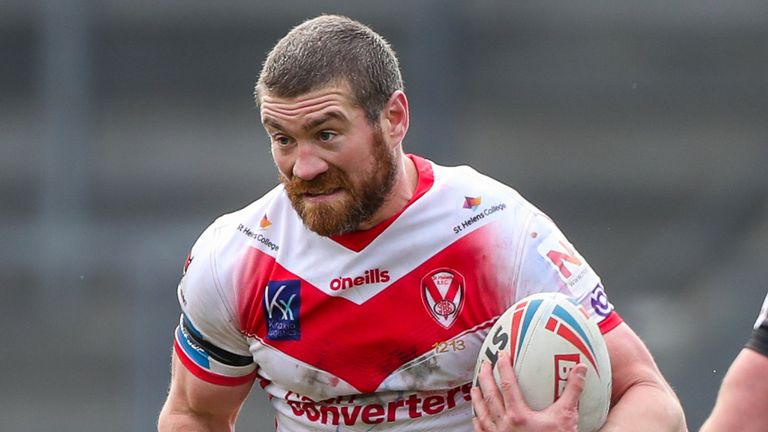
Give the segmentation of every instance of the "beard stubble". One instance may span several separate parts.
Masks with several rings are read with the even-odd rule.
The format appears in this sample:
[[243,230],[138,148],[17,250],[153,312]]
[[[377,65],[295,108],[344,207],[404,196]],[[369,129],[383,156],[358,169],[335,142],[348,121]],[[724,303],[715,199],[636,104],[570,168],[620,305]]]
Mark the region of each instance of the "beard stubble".
[[[322,236],[339,235],[357,230],[360,225],[368,220],[380,209],[393,187],[396,174],[396,162],[394,156],[385,143],[381,129],[377,126],[372,133],[373,147],[372,156],[374,163],[372,172],[361,173],[359,182],[356,186],[345,172],[334,165],[330,165],[327,171],[308,181],[296,177],[288,178],[280,173],[280,179],[294,208],[308,229]],[[304,199],[304,194],[315,194],[328,193],[337,190],[341,190],[341,196],[329,203],[307,203]]]

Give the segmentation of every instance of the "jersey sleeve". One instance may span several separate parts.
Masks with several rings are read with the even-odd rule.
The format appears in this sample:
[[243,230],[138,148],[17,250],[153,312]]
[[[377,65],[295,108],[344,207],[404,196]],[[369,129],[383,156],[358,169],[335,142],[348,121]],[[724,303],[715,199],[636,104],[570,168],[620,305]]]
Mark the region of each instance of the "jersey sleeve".
[[175,332],[174,348],[181,361],[187,369],[199,378],[211,383],[222,385],[240,385],[255,378],[256,368],[246,339],[238,329],[232,310],[231,297],[227,295],[226,288],[219,283],[216,270],[216,228],[209,228],[197,241],[188,257],[178,289],[178,297],[182,311],[178,327]]
[[581,304],[588,312],[591,318],[597,322],[602,333],[606,333],[623,322],[609,300],[599,277],[584,258],[567,239],[551,219],[538,212],[532,218],[526,230],[518,278],[517,300],[530,295],[542,292],[562,292]]
[[764,301],[759,315],[753,327],[752,335],[746,345],[746,347],[762,354],[768,357],[768,294]]

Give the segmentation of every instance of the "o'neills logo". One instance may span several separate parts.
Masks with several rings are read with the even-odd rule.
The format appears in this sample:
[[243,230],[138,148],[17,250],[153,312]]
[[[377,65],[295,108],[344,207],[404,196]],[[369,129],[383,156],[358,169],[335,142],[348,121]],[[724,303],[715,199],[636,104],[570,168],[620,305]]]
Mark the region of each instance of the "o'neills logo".
[[385,283],[390,280],[389,271],[377,269],[370,269],[372,270],[367,270],[361,275],[353,277],[341,277],[333,279],[330,283],[330,289],[334,291],[343,290],[358,286],[379,283]]

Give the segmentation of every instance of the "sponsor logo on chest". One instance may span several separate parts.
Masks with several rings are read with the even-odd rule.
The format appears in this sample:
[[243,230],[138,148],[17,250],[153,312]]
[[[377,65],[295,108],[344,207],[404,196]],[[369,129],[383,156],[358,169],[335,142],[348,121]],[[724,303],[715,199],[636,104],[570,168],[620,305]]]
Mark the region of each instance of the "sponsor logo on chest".
[[283,281],[269,281],[265,288],[263,302],[263,308],[266,319],[266,338],[270,340],[300,340],[301,336],[300,325],[300,318],[299,314],[301,301],[301,282],[298,280],[287,280]]
[[278,402],[286,404],[291,409],[290,413],[299,421],[336,426],[336,430],[347,430],[346,426],[357,426],[366,430],[378,429],[370,425],[386,424],[387,428],[400,424],[404,425],[423,416],[438,416],[470,402],[471,382],[445,391],[436,391],[428,393],[419,393],[401,394],[391,400],[377,395],[367,397],[363,396],[358,399],[358,395],[345,396],[319,401],[289,391]]
[[339,291],[364,285],[390,282],[389,270],[381,270],[376,268],[374,269],[366,270],[363,274],[351,277],[347,276],[341,276],[332,280],[331,281],[329,287],[332,291]]
[[268,228],[273,225],[267,220],[265,219],[260,223],[260,227],[257,231],[243,224],[239,224],[236,229],[241,233],[246,236],[262,244],[266,248],[275,253],[279,252],[279,246],[271,240],[271,238],[260,232],[257,232]]
[[491,216],[498,212],[503,211],[507,209],[507,204],[503,203],[499,203],[489,206],[485,206],[480,212],[482,201],[482,197],[473,197],[465,196],[462,207],[471,211],[476,214],[466,219],[459,224],[454,226],[453,229],[454,234],[459,234],[469,229],[475,224],[482,221],[487,217]]

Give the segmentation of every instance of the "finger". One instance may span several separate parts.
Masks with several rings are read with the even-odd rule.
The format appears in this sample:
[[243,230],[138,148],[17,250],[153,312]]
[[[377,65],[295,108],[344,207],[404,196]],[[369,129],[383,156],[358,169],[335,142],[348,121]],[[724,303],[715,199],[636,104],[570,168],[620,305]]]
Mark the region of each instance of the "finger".
[[473,419],[474,432],[483,432],[492,430],[493,423],[485,402],[481,389],[478,387],[473,387],[471,390],[471,400],[475,416]]
[[499,353],[497,365],[500,378],[500,386],[506,410],[510,410],[519,412],[529,409],[517,382],[509,352],[503,351]]
[[573,368],[569,374],[564,391],[560,398],[556,403],[562,404],[566,408],[578,409],[578,402],[585,386],[587,367],[584,363],[580,363]]
[[490,413],[491,420],[496,420],[505,413],[505,405],[503,399],[493,375],[492,368],[489,362],[484,361],[478,376],[478,381],[489,415]]
[[473,427],[473,432],[487,432],[492,430],[482,425],[478,418],[474,418],[472,419]]

